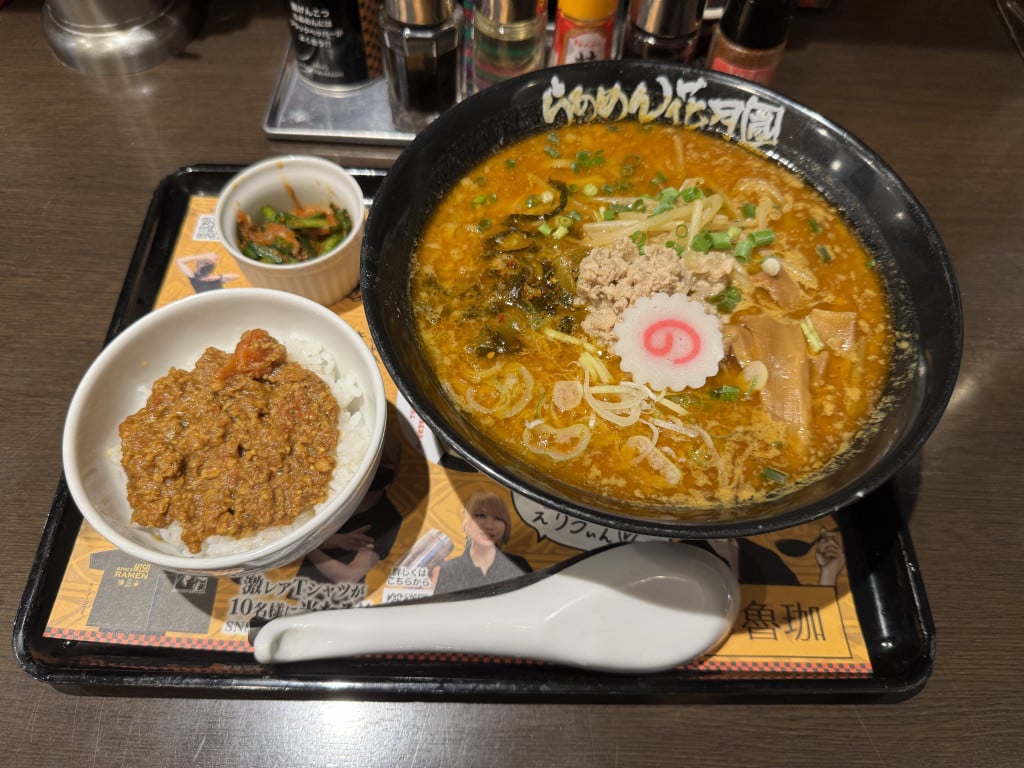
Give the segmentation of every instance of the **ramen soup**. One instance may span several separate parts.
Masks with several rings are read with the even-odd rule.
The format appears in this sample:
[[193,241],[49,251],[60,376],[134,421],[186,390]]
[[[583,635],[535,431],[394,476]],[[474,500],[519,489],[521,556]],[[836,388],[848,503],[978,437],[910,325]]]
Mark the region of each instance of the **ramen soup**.
[[572,125],[532,136],[502,149],[464,176],[442,200],[417,245],[409,281],[417,329],[430,362],[449,397],[484,433],[539,471],[596,492],[642,505],[715,507],[783,494],[827,471],[869,421],[888,376],[893,337],[886,296],[872,259],[835,209],[799,177],[760,155],[716,137],[669,126],[619,123]]

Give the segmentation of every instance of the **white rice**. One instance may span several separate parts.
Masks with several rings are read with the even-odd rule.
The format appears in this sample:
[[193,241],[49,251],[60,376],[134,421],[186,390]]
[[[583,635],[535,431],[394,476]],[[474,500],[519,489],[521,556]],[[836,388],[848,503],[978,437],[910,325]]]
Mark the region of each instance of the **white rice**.
[[[336,465],[329,487],[328,498],[298,516],[288,525],[270,527],[250,536],[238,538],[220,535],[211,536],[204,540],[200,553],[192,553],[181,540],[181,524],[176,520],[165,528],[146,528],[167,546],[161,548],[174,554],[186,557],[214,557],[251,551],[284,536],[300,527],[332,503],[353,479],[370,445],[371,429],[362,411],[363,395],[358,383],[351,373],[343,374],[338,368],[336,361],[326,353],[322,345],[313,340],[295,335],[277,339],[287,348],[289,361],[298,363],[315,373],[329,385],[339,405],[339,425],[341,437],[336,454]],[[120,446],[110,453],[120,469]]]

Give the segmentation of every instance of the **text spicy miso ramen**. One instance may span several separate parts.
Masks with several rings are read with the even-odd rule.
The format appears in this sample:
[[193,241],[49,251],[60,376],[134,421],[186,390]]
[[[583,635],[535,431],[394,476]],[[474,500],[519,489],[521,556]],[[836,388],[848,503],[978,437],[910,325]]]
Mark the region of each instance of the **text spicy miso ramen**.
[[485,434],[542,472],[596,492],[639,504],[700,507],[729,505],[786,493],[829,467],[866,424],[888,378],[893,338],[886,294],[869,255],[835,209],[802,179],[773,162],[717,137],[669,126],[626,123],[563,126],[503,148],[460,180],[434,212],[414,254],[410,287],[418,332],[429,360],[450,398]]

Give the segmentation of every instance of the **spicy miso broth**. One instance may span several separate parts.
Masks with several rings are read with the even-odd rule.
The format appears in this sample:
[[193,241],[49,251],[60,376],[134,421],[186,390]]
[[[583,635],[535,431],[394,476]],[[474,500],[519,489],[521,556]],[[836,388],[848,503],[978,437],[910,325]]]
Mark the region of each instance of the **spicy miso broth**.
[[542,472],[631,503],[695,507],[720,506],[786,493],[827,470],[867,425],[887,380],[894,338],[887,298],[871,257],[834,207],[800,178],[772,161],[714,136],[669,126],[625,123],[567,125],[505,147],[466,174],[439,204],[416,247],[409,285],[420,342],[450,399],[489,437]]

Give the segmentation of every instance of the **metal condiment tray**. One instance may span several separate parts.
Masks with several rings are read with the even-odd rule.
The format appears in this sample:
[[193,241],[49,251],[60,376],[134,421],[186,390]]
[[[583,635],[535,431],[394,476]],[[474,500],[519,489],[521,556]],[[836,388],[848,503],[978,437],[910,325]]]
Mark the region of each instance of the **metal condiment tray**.
[[411,142],[415,134],[399,130],[394,125],[388,98],[387,83],[385,77],[378,77],[362,85],[342,89],[317,86],[302,77],[296,69],[293,50],[289,45],[264,119],[263,128],[266,135],[274,139],[344,142],[401,147]]

